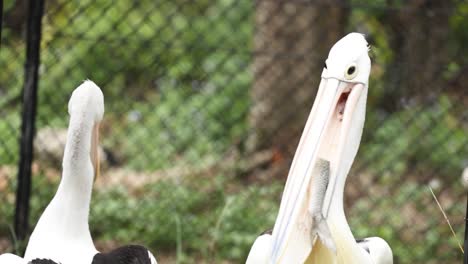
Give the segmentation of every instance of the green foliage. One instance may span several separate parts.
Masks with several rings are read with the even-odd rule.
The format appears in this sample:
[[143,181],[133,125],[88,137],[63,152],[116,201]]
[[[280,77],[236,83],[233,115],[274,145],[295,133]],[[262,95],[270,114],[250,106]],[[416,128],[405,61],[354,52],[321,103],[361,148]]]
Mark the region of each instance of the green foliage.
[[19,147],[19,134],[20,120],[19,113],[11,112],[4,115],[0,111],[0,134],[4,138],[0,142],[0,164],[16,164],[18,159]]
[[[252,3],[245,1],[221,0],[213,3],[205,1],[145,1],[133,2],[129,1],[113,2],[100,0],[93,1],[69,2],[48,6],[43,28],[37,129],[47,126],[66,127],[68,121],[67,102],[72,90],[84,79],[92,79],[102,88],[106,99],[106,114],[103,121],[111,127],[109,133],[103,132],[104,145],[120,158],[122,164],[138,170],[153,170],[172,166],[180,162],[196,163],[208,156],[214,157],[245,135],[247,115],[250,101],[248,91],[252,79],[249,71],[252,29]],[[24,45],[17,45],[23,41],[11,38],[3,42],[0,60],[5,67],[0,73],[0,83],[8,88],[8,94],[0,99],[0,106],[6,107],[15,98],[20,96],[22,81]],[[9,145],[0,150],[15,153],[15,159],[0,155],[0,164],[15,164],[18,147]],[[6,130],[5,126],[18,124],[7,118],[0,121],[0,131]],[[3,36],[11,36],[6,29]],[[7,109],[10,113],[17,109]],[[137,155],[145,152],[147,156]]]
[[[372,236],[378,236],[384,238],[389,244],[392,249],[395,263],[442,263],[455,263],[462,259],[462,254],[456,241],[431,195],[427,186],[410,181],[398,187],[398,191],[383,199],[376,197],[372,200],[366,199],[360,199],[352,208],[348,218],[355,237],[361,238]],[[449,208],[444,208],[458,234],[458,239],[462,238],[464,223],[462,215],[464,215],[464,205],[456,203]],[[461,194],[450,197],[456,201],[463,200],[463,188],[454,184],[448,187],[452,193]]]
[[[162,89],[161,94],[153,97],[154,103],[134,103],[130,114],[137,115],[136,121],[129,118],[123,122],[116,121],[121,118],[111,113],[109,119],[118,126],[113,127],[112,133],[104,145],[122,146],[119,154],[124,157],[126,166],[140,170],[153,170],[176,165],[179,161],[186,165],[196,163],[204,158],[218,156],[231,144],[232,140],[243,136],[246,130],[245,118],[248,108],[247,85],[250,80],[249,76],[241,75],[235,79],[235,84],[223,88],[219,87],[220,80],[213,80],[212,88],[190,95],[186,95],[190,92],[180,90],[168,81],[164,81],[162,85],[167,88]],[[228,98],[240,98],[244,99],[232,101]],[[142,158],[142,152],[148,155]],[[215,74],[213,78],[219,78]],[[181,160],[180,155],[184,156]]]
[[[131,243],[141,243],[151,248],[156,255],[160,252],[174,252],[175,248],[180,248],[179,260],[185,263],[192,263],[199,257],[216,262],[228,259],[237,262],[244,261],[251,245],[259,233],[273,226],[278,207],[277,199],[282,191],[282,185],[276,182],[266,186],[251,185],[247,186],[223,176],[188,180],[181,183],[164,180],[146,186],[140,190],[130,193],[123,187],[107,190],[95,189],[91,204],[90,227],[94,240],[98,243],[109,241],[116,242],[120,245]],[[57,183],[48,181],[43,175],[36,175],[31,203],[33,226],[52,197],[57,187]],[[12,183],[0,196],[3,203],[0,207],[0,236],[10,236],[11,223],[14,210],[14,197],[15,184]],[[226,193],[226,187],[233,184],[237,186],[237,190]]]
[[[370,169],[379,174],[384,173],[394,175],[402,175],[408,170],[434,171],[437,167],[437,172],[443,175],[453,175],[458,178],[468,155],[466,131],[459,119],[450,111],[454,106],[448,97],[441,96],[435,104],[426,106],[415,106],[392,115],[373,131],[368,131],[371,135],[369,141],[363,144],[360,154],[360,159],[370,163]],[[369,119],[378,118],[369,110]],[[374,158],[379,155],[379,159]]]
[[[178,162],[197,162],[207,155],[216,156],[231,143],[233,139],[240,136],[246,128],[245,118],[248,110],[248,89],[251,79],[247,69],[238,71],[249,64],[248,46],[252,25],[244,20],[250,16],[250,3],[238,4],[231,1],[220,1],[213,5],[181,1],[167,2],[121,2],[111,5],[106,1],[98,1],[97,8],[90,9],[86,16],[79,15],[73,21],[73,27],[57,25],[48,33],[64,35],[52,44],[63,53],[59,67],[55,66],[55,54],[46,55],[44,64],[50,66],[50,73],[46,75],[41,86],[43,99],[55,93],[57,89],[48,89],[55,80],[63,80],[68,71],[75,77],[66,79],[62,86],[71,88],[76,86],[76,80],[91,78],[103,88],[106,98],[107,120],[111,120],[112,128],[107,144],[123,158],[123,164],[132,168],[142,170],[152,170],[172,166]],[[44,103],[40,110],[48,124],[55,114],[56,105]],[[55,16],[66,17],[82,3],[69,4],[66,10]],[[102,38],[106,46],[83,40],[88,38],[93,40]],[[76,46],[66,36],[78,36]],[[123,117],[138,115],[138,120],[125,120]],[[229,34],[235,24],[237,34]],[[143,158],[139,153],[148,153]],[[235,10],[229,10],[235,3]],[[203,16],[210,13],[218,15]],[[123,146],[118,149],[113,146]],[[69,23],[68,19],[62,22]]]
[[[232,193],[225,193],[225,187],[229,184],[224,177],[220,176],[213,179],[200,179],[179,184],[168,181],[163,181],[147,186],[141,191],[141,195],[130,194],[123,189],[112,190],[104,192],[97,191],[93,199],[91,213],[91,224],[92,232],[95,238],[101,240],[119,241],[119,243],[129,243],[140,242],[154,248],[154,252],[172,250],[180,248],[184,259],[191,263],[190,259],[201,257],[206,260],[211,259],[215,262],[228,259],[240,262],[244,260],[256,236],[262,231],[272,227],[278,208],[278,204],[275,198],[279,196],[282,188],[279,184],[264,187],[255,185],[242,188]],[[217,180],[216,188],[212,183]]]

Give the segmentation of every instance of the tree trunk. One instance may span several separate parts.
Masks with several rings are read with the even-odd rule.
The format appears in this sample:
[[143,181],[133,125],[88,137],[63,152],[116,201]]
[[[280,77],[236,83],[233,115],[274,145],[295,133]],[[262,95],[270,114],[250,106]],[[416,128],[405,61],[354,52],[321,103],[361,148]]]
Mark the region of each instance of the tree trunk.
[[453,11],[453,1],[425,0],[408,0],[402,8],[392,12],[388,12],[383,21],[389,34],[390,46],[393,53],[393,59],[386,69],[386,84],[381,106],[390,113],[402,107],[410,105],[412,101],[433,98],[446,85],[442,74],[450,60],[448,50],[449,40],[449,19]]
[[325,1],[316,1],[312,4],[308,1],[257,0],[256,8],[254,45],[255,49],[253,66],[254,70],[254,80],[251,93],[252,101],[252,107],[249,119],[250,125],[253,130],[247,144],[248,151],[256,151],[268,148],[273,148],[287,160],[291,160],[315,97],[324,63],[330,48],[337,40],[343,36],[349,10]]

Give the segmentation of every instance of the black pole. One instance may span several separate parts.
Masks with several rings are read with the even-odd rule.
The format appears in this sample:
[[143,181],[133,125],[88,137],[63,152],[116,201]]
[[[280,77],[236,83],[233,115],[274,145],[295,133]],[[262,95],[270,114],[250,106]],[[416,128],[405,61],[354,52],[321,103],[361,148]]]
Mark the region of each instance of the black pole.
[[1,41],[2,33],[1,35],[2,30],[3,14],[3,0],[0,0],[0,47],[1,45]]
[[467,196],[467,206],[465,220],[465,226],[464,243],[464,259],[463,263],[466,264],[468,264],[468,229],[468,193]]
[[16,199],[15,224],[15,229],[16,237],[20,240],[24,240],[28,232],[29,203],[31,183],[31,166],[33,158],[33,140],[35,129],[36,103],[37,96],[39,57],[41,33],[41,21],[43,13],[44,0],[29,0],[28,10],[26,42],[27,48],[26,52],[25,75],[23,94],[23,105],[20,147],[20,157],[18,171],[18,181]]

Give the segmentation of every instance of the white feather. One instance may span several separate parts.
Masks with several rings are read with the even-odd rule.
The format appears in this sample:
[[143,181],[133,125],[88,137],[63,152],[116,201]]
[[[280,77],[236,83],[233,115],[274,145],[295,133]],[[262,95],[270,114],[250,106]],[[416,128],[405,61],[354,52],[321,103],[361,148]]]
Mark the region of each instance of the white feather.
[[267,264],[269,261],[272,242],[272,236],[269,234],[266,234],[259,236],[255,241],[249,253],[248,257],[246,261],[246,264]]
[[0,255],[0,264],[25,264],[28,262],[22,258],[13,254],[7,253]]

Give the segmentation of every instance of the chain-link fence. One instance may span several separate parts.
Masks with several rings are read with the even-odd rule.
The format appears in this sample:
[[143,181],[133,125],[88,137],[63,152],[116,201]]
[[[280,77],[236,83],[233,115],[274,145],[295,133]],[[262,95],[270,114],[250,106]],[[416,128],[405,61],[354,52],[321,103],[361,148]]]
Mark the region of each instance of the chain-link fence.
[[[348,220],[356,237],[379,236],[388,241],[394,252],[396,263],[452,263],[460,260],[462,256],[427,187],[433,187],[460,237],[463,231],[465,200],[459,178],[464,167],[468,165],[468,96],[466,87],[468,72],[468,3],[464,1],[354,1],[256,0],[89,1],[47,0],[42,21],[38,98],[32,184],[30,225],[31,229],[55,192],[60,176],[62,155],[68,121],[67,104],[72,90],[89,77],[104,91],[106,110],[101,130],[103,175],[95,184],[91,208],[90,225],[97,248],[104,250],[130,242],[143,244],[151,248],[161,263],[243,263],[253,240],[260,232],[273,226],[290,162],[314,99],[324,61],[332,44],[348,32],[355,31],[365,33],[371,45],[372,70],[363,140],[347,184],[345,201]],[[5,1],[0,57],[0,251],[21,251],[24,243],[15,240],[12,233],[21,120],[21,104],[25,57],[25,27],[28,0]]]

